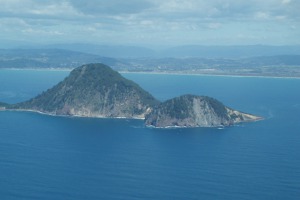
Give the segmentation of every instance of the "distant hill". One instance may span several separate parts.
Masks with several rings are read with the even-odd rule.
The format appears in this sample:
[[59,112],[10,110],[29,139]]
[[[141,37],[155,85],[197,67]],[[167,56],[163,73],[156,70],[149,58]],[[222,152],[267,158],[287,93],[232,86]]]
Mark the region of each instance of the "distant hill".
[[111,66],[117,70],[133,70],[137,71],[140,70],[158,70],[159,67],[166,70],[190,69],[205,66],[213,67],[218,66],[261,66],[284,65],[289,65],[300,66],[300,51],[299,54],[268,56],[264,56],[241,58],[218,58],[196,57],[170,57],[158,58],[154,57],[136,58],[127,58],[105,57],[101,55],[92,54],[60,49],[0,49],[0,68],[73,68],[88,63],[95,63],[100,62]]
[[300,55],[300,45],[290,46],[279,46],[257,45],[250,45],[228,46],[213,46],[191,45],[186,45],[184,46],[178,46],[166,49],[160,52],[160,57],[174,57],[179,58],[190,57],[213,58],[231,58],[235,59],[252,57],[265,56],[289,55]]
[[56,48],[54,49],[74,50],[90,54],[104,56],[102,57],[123,58],[133,58],[148,57],[152,57],[156,56],[157,52],[156,51],[149,48],[136,46],[114,45],[106,45],[84,44],[79,44],[73,43],[75,44],[57,44],[44,46],[44,48],[51,49]]
[[245,62],[248,63],[249,66],[273,66],[277,65],[278,66],[283,65],[296,66],[300,66],[300,54],[298,55],[286,55],[268,56],[263,56],[247,58],[241,59],[241,61],[245,63]]
[[57,68],[55,69],[67,68],[72,69],[78,66],[88,63],[103,63],[110,66],[115,70],[119,71],[140,72],[153,72],[176,73],[201,74],[230,75],[261,76],[292,77],[300,77],[300,54],[287,54],[267,56],[263,56],[240,58],[196,57],[146,57],[124,58],[112,58],[99,55],[59,49],[0,49],[0,68],[17,68],[21,69],[32,68]]
[[198,74],[221,75],[257,76],[286,77],[300,77],[300,55],[279,55],[277,56],[265,56],[235,59],[229,58],[200,58],[196,57],[180,58],[145,58],[126,60],[127,65],[120,67],[114,65],[114,69],[121,71],[152,72],[177,73],[190,74]]
[[71,69],[84,64],[94,62],[101,62],[109,65],[113,65],[119,62],[117,59],[104,57],[96,55],[90,54],[74,51],[58,49],[0,49],[0,68],[69,68]]
[[300,55],[300,45],[281,46],[261,45],[239,45],[233,46],[227,45],[221,46],[189,45],[185,45],[170,47],[151,48],[145,47],[125,45],[109,45],[87,44],[74,43],[72,44],[58,44],[38,46],[24,46],[24,49],[59,49],[71,51],[76,51],[100,56],[104,57],[119,58],[169,58],[167,57],[178,58],[194,57],[203,58],[231,58],[235,59],[252,57],[265,56],[290,55]]

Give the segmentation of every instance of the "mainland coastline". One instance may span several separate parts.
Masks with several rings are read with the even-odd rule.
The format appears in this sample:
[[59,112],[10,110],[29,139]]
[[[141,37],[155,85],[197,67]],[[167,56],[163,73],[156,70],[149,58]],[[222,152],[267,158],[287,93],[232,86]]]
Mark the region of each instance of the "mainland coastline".
[[[119,70],[121,71],[117,71],[121,74],[142,74],[163,75],[176,75],[197,76],[203,76],[208,77],[206,76],[220,77],[224,77],[245,78],[269,78],[288,79],[300,79],[300,76],[279,76],[264,74],[259,75],[259,74],[254,75],[250,74],[238,74],[222,73],[224,74],[218,73],[195,73],[183,71],[129,71]],[[0,68],[0,72],[2,70],[23,71],[41,71],[62,72],[70,72],[75,68],[38,68],[34,67],[36,68]]]

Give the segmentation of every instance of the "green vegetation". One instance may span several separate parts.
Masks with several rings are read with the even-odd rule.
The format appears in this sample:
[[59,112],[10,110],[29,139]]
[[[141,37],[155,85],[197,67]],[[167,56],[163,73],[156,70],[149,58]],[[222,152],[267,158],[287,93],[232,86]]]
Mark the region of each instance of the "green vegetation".
[[228,113],[225,106],[219,101],[213,98],[205,96],[202,96],[203,100],[207,101],[207,103],[211,106],[215,113],[216,113],[221,117],[227,119],[228,119]]
[[191,113],[190,111],[192,108],[192,101],[190,101],[190,97],[193,95],[188,95],[190,96],[182,96],[171,99],[164,102],[160,104],[157,108],[158,111],[159,109],[160,114],[165,115],[167,115],[173,118],[182,119],[189,117],[190,117]]
[[210,97],[205,96],[187,95],[182,95],[184,96],[177,97],[166,101],[158,105],[158,106],[154,109],[162,115],[167,115],[171,117],[172,118],[180,119],[184,119],[189,117],[193,117],[193,103],[194,99],[199,99],[202,101],[206,102],[217,115],[223,118],[229,119],[228,118],[227,111],[225,106],[222,103],[215,99]]
[[250,117],[240,112],[230,109],[225,106],[220,102],[213,98],[205,96],[188,95],[184,95],[166,101],[160,104],[153,109],[151,113],[146,116],[145,121],[146,125],[151,125],[157,127],[167,127],[171,126],[190,127],[207,127],[226,126],[243,121],[249,119],[249,121],[254,120],[259,118],[254,116]]
[[146,112],[147,108],[151,107],[157,104],[158,102],[155,98],[135,83],[122,77],[119,73],[113,70],[109,67],[103,64],[88,64],[77,68],[72,71],[69,76],[52,88],[44,92],[31,100],[15,105],[16,108],[30,109],[57,114],[69,115],[76,114],[82,114],[82,112],[97,113],[97,115],[120,117],[124,115],[129,116],[140,115]]

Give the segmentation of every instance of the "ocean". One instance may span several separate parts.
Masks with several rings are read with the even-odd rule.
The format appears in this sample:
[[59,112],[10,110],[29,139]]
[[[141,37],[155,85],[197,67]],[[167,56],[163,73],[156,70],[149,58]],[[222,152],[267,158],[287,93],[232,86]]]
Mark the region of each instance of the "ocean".
[[[124,73],[125,77],[135,81],[161,101],[183,94],[191,94],[211,96],[219,100],[229,107],[264,117],[263,121],[241,124],[224,128],[200,128],[160,129],[146,128],[141,120],[82,118],[72,117],[57,117],[28,112],[0,111],[0,200],[35,200],[46,200],[151,199],[170,199],[241,200],[299,200],[300,193],[300,79],[274,78],[210,76]],[[14,103],[26,100],[38,94],[59,82],[68,75],[68,71],[24,70],[0,70],[0,102]]]

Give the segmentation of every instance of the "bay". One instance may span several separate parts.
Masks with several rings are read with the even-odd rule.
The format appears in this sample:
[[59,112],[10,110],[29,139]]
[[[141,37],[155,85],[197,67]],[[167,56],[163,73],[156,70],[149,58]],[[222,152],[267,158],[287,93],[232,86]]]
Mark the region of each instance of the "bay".
[[[192,94],[212,96],[233,108],[265,117],[265,120],[253,123],[242,124],[222,129],[212,128],[178,129],[155,129],[145,128],[141,120],[56,117],[27,112],[16,112],[4,111],[0,112],[0,199],[60,199],[64,200],[89,199],[247,199],[298,199],[300,192],[300,79],[206,76],[125,73],[124,76],[136,82],[161,101],[183,94]],[[49,88],[67,76],[69,72],[59,71],[0,70],[0,101],[14,103],[28,99]]]

